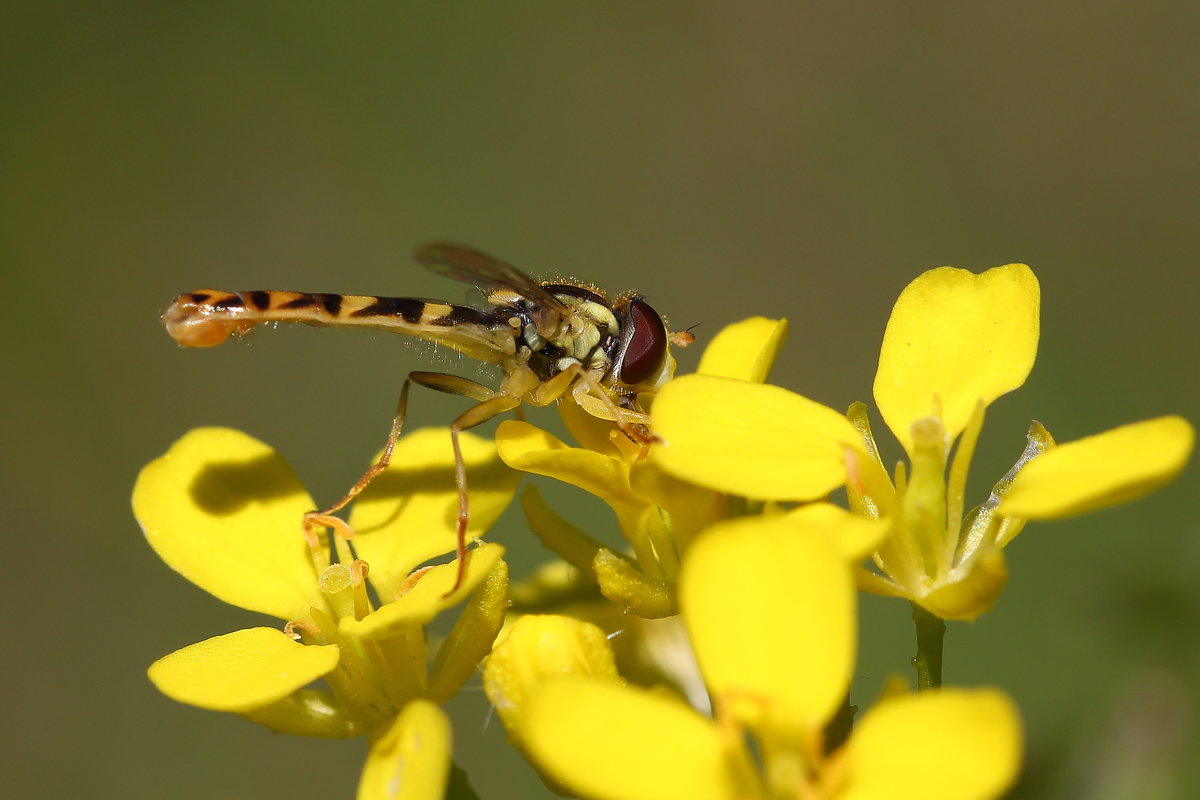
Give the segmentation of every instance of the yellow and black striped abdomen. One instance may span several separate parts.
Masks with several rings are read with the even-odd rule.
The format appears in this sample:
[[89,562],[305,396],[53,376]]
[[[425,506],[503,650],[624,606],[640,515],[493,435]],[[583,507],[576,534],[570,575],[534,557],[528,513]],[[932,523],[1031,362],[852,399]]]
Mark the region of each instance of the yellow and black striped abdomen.
[[179,344],[191,347],[217,346],[231,335],[244,333],[259,324],[271,322],[295,322],[319,325],[372,328],[402,333],[435,342],[485,362],[498,362],[515,352],[514,332],[507,320],[507,314],[421,299],[280,291],[252,291],[232,292],[206,289],[182,294],[175,299],[162,316],[167,331]]

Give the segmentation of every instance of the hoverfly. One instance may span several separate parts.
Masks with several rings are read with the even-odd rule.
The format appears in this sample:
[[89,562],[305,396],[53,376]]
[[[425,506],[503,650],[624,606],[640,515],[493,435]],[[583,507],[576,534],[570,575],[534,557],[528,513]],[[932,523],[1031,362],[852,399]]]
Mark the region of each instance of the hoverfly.
[[315,527],[349,528],[334,514],[353,500],[389,464],[403,425],[409,390],[413,383],[478,401],[450,424],[459,504],[457,523],[458,576],[452,592],[460,585],[465,571],[468,510],[465,466],[457,435],[525,402],[543,407],[569,394],[589,415],[614,422],[620,432],[635,442],[649,445],[648,420],[638,396],[656,391],[674,370],[667,344],[683,346],[695,340],[690,332],[669,332],[662,316],[636,294],[625,294],[612,301],[598,291],[565,282],[537,282],[510,265],[470,248],[441,243],[420,247],[415,257],[422,265],[449,278],[473,284],[486,292],[486,307],[478,308],[422,299],[281,291],[240,291],[199,290],[179,295],[162,316],[167,331],[181,346],[210,347],[263,323],[291,322],[388,330],[429,340],[480,361],[499,365],[504,375],[497,390],[461,376],[416,370],[407,375],[381,458],[331,507],[306,514],[302,525],[310,542],[315,542]]

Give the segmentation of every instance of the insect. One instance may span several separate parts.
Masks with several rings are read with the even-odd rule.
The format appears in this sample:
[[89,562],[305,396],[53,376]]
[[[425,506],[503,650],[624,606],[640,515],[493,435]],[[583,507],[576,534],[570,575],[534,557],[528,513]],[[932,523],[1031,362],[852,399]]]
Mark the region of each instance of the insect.
[[409,298],[273,291],[195,291],[179,295],[162,316],[167,332],[182,346],[211,347],[264,323],[287,322],[380,329],[406,334],[438,343],[480,361],[500,365],[503,375],[497,390],[461,376],[414,370],[406,378],[381,458],[333,506],[306,514],[302,524],[307,537],[315,543],[314,528],[327,526],[347,532],[349,526],[333,515],[349,503],[389,465],[402,428],[412,383],[478,401],[450,424],[459,504],[457,523],[458,574],[452,593],[462,582],[466,563],[468,508],[465,466],[458,434],[526,402],[543,407],[569,394],[589,415],[614,422],[619,432],[635,442],[649,445],[648,418],[638,398],[655,391],[674,371],[667,344],[684,346],[695,340],[691,332],[669,332],[662,316],[636,294],[625,294],[612,301],[596,290],[564,282],[537,282],[508,264],[473,249],[440,242],[419,248],[415,260],[443,276],[475,285],[486,292],[486,308]]

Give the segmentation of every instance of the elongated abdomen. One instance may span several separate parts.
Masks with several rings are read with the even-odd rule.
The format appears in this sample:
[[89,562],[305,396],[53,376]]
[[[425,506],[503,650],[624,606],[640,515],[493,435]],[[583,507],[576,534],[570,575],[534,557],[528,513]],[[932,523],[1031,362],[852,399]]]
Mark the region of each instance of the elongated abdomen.
[[163,314],[164,326],[171,337],[181,345],[189,347],[211,347],[221,344],[231,335],[245,333],[258,324],[274,322],[294,322],[332,326],[363,327],[395,331],[436,342],[482,361],[497,362],[515,351],[514,331],[504,319],[474,308],[418,299],[283,291],[251,291],[233,292],[205,289],[179,295]]
[[[162,316],[166,330],[179,344],[192,347],[209,347],[219,345],[232,334],[244,333],[257,324],[268,322],[302,322],[327,325],[354,324],[354,313],[375,304],[378,298],[281,291],[255,291],[233,292],[206,289],[183,294],[177,297]],[[420,311],[416,308],[411,308],[402,319]],[[422,302],[413,300],[413,306],[421,306]]]

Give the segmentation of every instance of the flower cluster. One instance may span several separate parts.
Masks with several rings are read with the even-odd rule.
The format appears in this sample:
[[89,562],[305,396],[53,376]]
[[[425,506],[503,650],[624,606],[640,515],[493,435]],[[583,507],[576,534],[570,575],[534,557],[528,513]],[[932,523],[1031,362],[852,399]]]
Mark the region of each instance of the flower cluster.
[[[525,618],[500,640],[485,670],[485,684],[513,739],[555,786],[596,798],[733,797],[996,797],[1011,783],[1019,762],[1021,727],[1012,703],[997,689],[948,689],[920,694],[890,693],[864,715],[843,745],[854,648],[854,588],[911,600],[922,642],[921,620],[972,619],[992,607],[1007,578],[1002,551],[1029,520],[1071,516],[1133,499],[1176,477],[1191,453],[1193,430],[1181,417],[1163,416],[1061,446],[1035,421],[1014,465],[975,509],[965,510],[966,477],[988,404],[1022,384],[1033,366],[1039,334],[1040,291],[1034,274],[1024,265],[1006,265],[978,275],[949,267],[926,272],[902,292],[887,326],[874,385],[875,404],[909,457],[889,472],[874,439],[865,405],[856,403],[844,414],[765,381],[786,335],[786,322],[756,318],[728,327],[707,348],[698,373],[674,379],[653,399],[653,431],[659,442],[646,460],[592,434],[578,437],[587,447],[573,448],[523,423],[504,423],[496,436],[502,458],[515,468],[561,478],[609,502],[632,548],[633,558],[615,556],[535,502],[527,504],[534,530],[626,612],[652,617],[679,611],[704,686],[673,696],[628,686],[587,627],[566,635],[556,617]],[[934,653],[918,652],[920,687],[940,688],[940,637]],[[847,493],[846,510],[824,502],[839,487]],[[547,649],[551,636],[574,644]]]
[[[1003,551],[1029,521],[1072,516],[1134,499],[1175,478],[1191,454],[1193,428],[1175,415],[1143,421],[1062,445],[1034,421],[1010,468],[975,507],[967,509],[966,478],[990,402],[1022,385],[1034,365],[1039,335],[1040,289],[1030,268],[1015,263],[976,274],[948,267],[929,271],[904,289],[887,324],[874,383],[875,406],[907,457],[887,469],[862,402],[840,412],[765,381],[786,336],[786,322],[757,318],[726,327],[706,349],[698,373],[673,379],[650,399],[653,445],[633,441],[564,398],[559,409],[578,447],[520,420],[501,423],[494,444],[464,435],[473,536],[482,533],[511,499],[517,470],[549,476],[584,489],[611,506],[628,548],[608,548],[528,491],[521,498],[533,532],[570,567],[570,580],[612,612],[602,628],[581,608],[512,615],[500,633],[509,594],[502,550],[491,543],[472,550],[463,586],[448,596],[456,566],[418,567],[454,549],[455,488],[446,430],[403,436],[391,469],[357,500],[349,524],[355,536],[306,545],[297,522],[313,503],[271,450],[239,433],[217,429],[195,430],[142,472],[134,497],[135,512],[153,546],[170,566],[225,601],[288,621],[283,630],[255,627],[193,645],[156,662],[149,674],[161,691],[183,702],[237,713],[278,730],[307,735],[371,737],[359,797],[441,797],[448,770],[450,727],[440,707],[484,660],[484,686],[512,741],[556,792],[606,800],[693,798],[989,798],[1001,795],[1018,774],[1023,732],[1017,708],[998,688],[941,688],[940,620],[972,619],[992,608],[1008,579]],[[895,680],[858,719],[850,698],[857,645],[856,598],[858,590],[907,599],[918,625],[919,693]],[[469,595],[457,624],[428,667],[423,625]],[[526,585],[522,608],[546,607],[551,594]]]
[[[553,785],[578,796],[609,800],[709,798],[798,798],[995,797],[1014,779],[1021,749],[1020,721],[1012,702],[995,688],[887,696],[866,714],[845,741],[848,712],[846,705],[855,658],[855,595],[850,564],[876,544],[881,529],[864,530],[833,507],[821,504],[786,514],[729,520],[713,525],[689,550],[679,581],[681,616],[713,706],[703,714],[674,693],[628,685],[618,674],[604,634],[591,624],[553,615],[523,617],[510,629],[486,664],[485,685],[511,736]],[[931,774],[952,787],[930,791]]]
[[[151,665],[148,676],[167,697],[204,708],[235,713],[282,733],[333,738],[368,736],[371,748],[358,786],[360,800],[396,797],[395,787],[403,784],[406,797],[442,797],[451,761],[451,725],[440,707],[472,676],[500,628],[507,605],[507,571],[501,546],[489,543],[471,551],[463,584],[453,591],[458,563],[417,570],[428,559],[454,551],[458,499],[453,480],[454,458],[447,429],[417,431],[400,440],[395,463],[360,498],[349,521],[357,536],[307,544],[300,522],[314,504],[290,468],[266,445],[238,431],[205,427],[188,433],[140,473],[133,494],[134,513],[151,545],[165,562],[195,584],[228,603],[285,621],[284,627],[255,627],[217,636],[176,651]],[[517,475],[500,463],[490,442],[463,434],[463,454],[471,474],[472,533],[482,533],[509,503]],[[424,625],[465,600],[465,607],[429,665]]]

